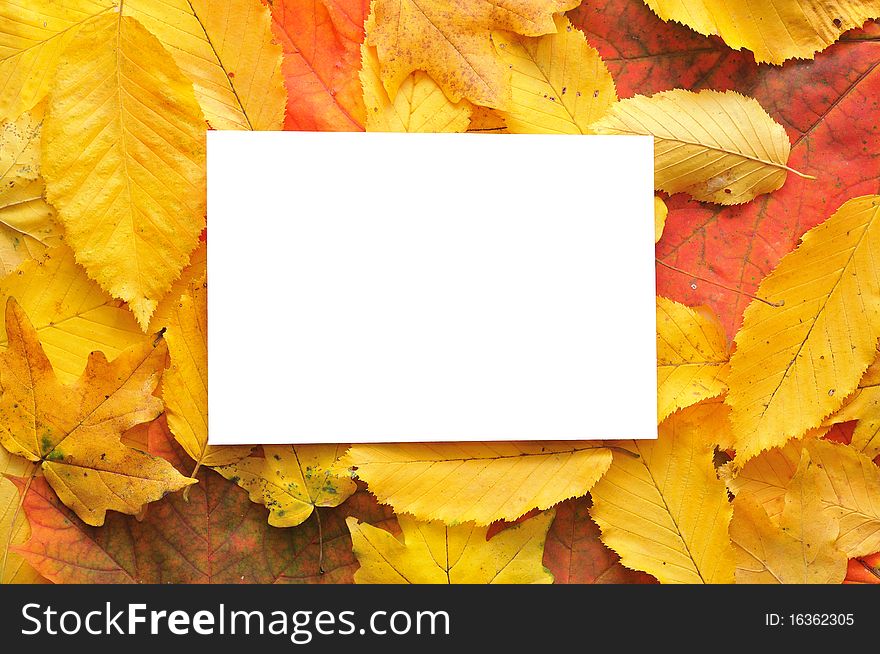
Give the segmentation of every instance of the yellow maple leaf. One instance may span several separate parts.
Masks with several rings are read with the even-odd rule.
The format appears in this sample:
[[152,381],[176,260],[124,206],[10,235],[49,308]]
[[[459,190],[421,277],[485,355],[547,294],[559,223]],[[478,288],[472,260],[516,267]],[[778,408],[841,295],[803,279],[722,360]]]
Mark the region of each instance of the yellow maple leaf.
[[601,529],[601,540],[620,555],[623,565],[652,574],[663,583],[731,583],[733,579],[733,552],[728,533],[731,511],[724,483],[716,477],[713,462],[713,447],[704,441],[694,424],[682,417],[686,410],[670,416],[661,426],[658,440],[634,441],[628,445],[639,457],[615,452],[613,465],[591,491],[593,506],[590,513]]
[[740,458],[745,460],[768,448],[777,446],[820,425],[857,387],[862,375],[875,357],[880,328],[880,265],[875,254],[880,250],[880,196],[866,196],[848,201],[826,221],[805,234],[799,247],[782,259],[776,269],[758,286],[757,299],[746,309],[742,327],[735,338],[737,348],[732,356],[728,398],[736,440],[735,447]]
[[33,464],[19,457],[12,457],[0,446],[0,584],[15,583],[19,584],[40,583],[43,579],[21,556],[10,550],[10,546],[24,543],[30,537],[30,527],[20,508],[20,497],[18,489],[5,475],[11,475],[19,477],[29,477]]
[[403,81],[414,71],[423,70],[438,82],[449,99],[455,103],[464,98],[476,104],[497,108],[506,106],[510,100],[510,70],[495,57],[490,35],[492,30],[505,30],[528,36],[538,36],[556,31],[552,14],[572,9],[580,0],[373,0],[371,13],[366,25],[366,44],[376,47],[381,64],[381,77],[389,96],[394,97]]
[[646,4],[662,19],[677,21],[704,35],[718,35],[731,47],[738,50],[744,48],[753,51],[757,62],[780,64],[791,58],[812,59],[814,54],[832,44],[845,32],[864,23],[867,19],[880,17],[880,3],[876,0],[825,0],[821,3],[810,0],[765,0],[760,3],[744,3],[739,0],[645,0]]
[[555,511],[548,511],[503,530],[487,540],[487,528],[468,523],[450,527],[440,522],[420,522],[401,514],[398,519],[402,532],[402,540],[388,532],[348,517],[346,521],[352,537],[353,549],[361,568],[353,575],[357,584],[399,583],[422,584],[552,584],[553,577],[542,564],[544,546],[547,533],[555,515]]
[[193,284],[187,294],[178,297],[177,303],[170,313],[165,336],[172,364],[163,377],[162,396],[165,404],[169,429],[177,441],[195,462],[194,478],[200,466],[216,466],[230,464],[248,455],[252,448],[247,446],[213,446],[208,444],[207,323],[207,293],[204,280]]
[[725,92],[706,90],[697,93],[680,89],[658,93],[649,97],[638,95],[614,104],[605,116],[590,127],[598,134],[638,134],[655,136],[655,188],[671,194],[686,192],[698,200],[725,205],[739,204],[781,188],[789,172],[807,177],[787,166],[791,146],[784,128],[772,119],[756,100],[731,91]]
[[218,472],[248,491],[251,501],[265,505],[269,510],[268,524],[278,527],[291,527],[301,524],[319,507],[335,507],[341,504],[357,490],[356,484],[349,477],[337,475],[335,465],[347,446],[338,445],[262,445],[263,456],[249,456],[229,465],[216,468]]
[[[14,296],[29,317],[38,333],[44,349],[61,383],[72,383],[83,373],[89,353],[98,350],[113,358],[130,346],[152,340],[152,336],[145,336],[130,312],[121,301],[113,299],[95,283],[75,261],[71,250],[63,245],[46,251],[40,260],[26,261],[15,271],[0,280],[0,301]],[[0,350],[5,349],[8,342],[5,325],[0,320]]]
[[612,463],[611,451],[601,443],[553,441],[537,442],[472,442],[450,443],[360,444],[353,446],[342,460],[341,465],[356,467],[356,475],[365,482],[381,503],[389,504],[399,513],[408,513],[423,520],[440,520],[451,523],[472,521],[479,525],[486,525],[497,520],[514,520],[534,508],[546,509],[563,500],[586,494]]
[[840,524],[829,512],[820,497],[818,472],[804,448],[799,466],[789,483],[783,499],[784,507],[777,524],[773,523],[761,506],[747,493],[739,495],[734,502],[734,513],[729,532],[736,551],[736,583],[794,584],[798,583],[837,584],[842,582],[847,573],[847,556],[835,546]]
[[70,244],[87,273],[113,295],[127,301],[142,328],[146,328],[157,303],[187,263],[205,221],[205,126],[192,86],[157,39],[132,17],[104,14],[82,26],[65,51],[55,79],[43,128],[43,160],[48,199],[56,208]]
[[510,131],[516,133],[549,133],[590,134],[589,125],[603,116],[617,99],[616,91],[612,77],[597,51],[588,44],[582,32],[572,26],[565,16],[555,16],[556,33],[534,38],[502,32],[493,33],[493,38],[498,56],[511,69],[511,101],[502,114]]
[[81,26],[97,16],[112,10],[116,4],[115,0],[28,0],[26,4],[7,2],[0,3],[0,88],[4,89],[0,96],[0,121],[12,120],[33,107],[47,94],[53,79],[52,73],[56,67],[63,51],[76,35]]
[[45,106],[42,102],[31,111],[23,114],[15,120],[4,123],[0,127],[0,182],[0,275],[8,274],[24,261],[41,256],[47,247],[59,244],[61,239],[61,229],[54,219],[54,209],[43,199],[44,183],[40,174],[40,137]]
[[666,298],[658,297],[656,310],[657,332],[658,391],[658,420],[662,421],[675,411],[721,394],[726,390],[725,380],[728,372],[728,347],[725,332],[717,317],[706,307],[691,308]]
[[825,421],[825,426],[856,420],[858,421],[853,432],[851,442],[852,447],[872,459],[880,455],[880,358],[878,356],[865,373],[855,392],[837,412]]
[[424,71],[415,71],[402,81],[392,101],[380,80],[380,64],[375,49],[364,44],[361,48],[362,64],[360,75],[366,110],[366,130],[382,132],[463,132],[468,128],[472,107],[465,99],[455,103],[446,98],[440,86]]
[[222,2],[207,0],[124,0],[123,12],[138,19],[169,51],[185,76],[192,80],[196,96],[208,122],[215,129],[277,130],[282,127],[286,102],[286,92],[281,71],[282,48],[273,38],[269,7],[259,0],[226,0]]
[[655,196],[654,201],[655,229],[655,243],[658,243],[662,236],[668,214],[668,208],[665,202],[659,197]]
[[181,475],[165,460],[129,448],[120,442],[121,433],[135,424],[154,419],[161,411],[161,402],[151,394],[159,382],[167,353],[163,340],[132,347],[109,363],[101,352],[92,353],[81,378],[71,386],[59,384],[29,319],[11,297],[6,306],[6,324],[9,346],[0,356],[0,443],[12,454],[39,463],[42,473],[63,502],[89,525],[103,525],[107,509],[136,515],[146,503],[196,482]]

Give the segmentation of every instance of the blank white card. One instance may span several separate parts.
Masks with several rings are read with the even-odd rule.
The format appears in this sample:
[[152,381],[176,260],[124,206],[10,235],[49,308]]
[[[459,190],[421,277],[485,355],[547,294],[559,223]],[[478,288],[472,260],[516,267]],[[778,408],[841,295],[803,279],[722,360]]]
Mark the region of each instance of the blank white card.
[[212,131],[208,133],[209,442],[213,444],[657,438],[653,182],[653,142],[649,137],[524,135],[330,133]]

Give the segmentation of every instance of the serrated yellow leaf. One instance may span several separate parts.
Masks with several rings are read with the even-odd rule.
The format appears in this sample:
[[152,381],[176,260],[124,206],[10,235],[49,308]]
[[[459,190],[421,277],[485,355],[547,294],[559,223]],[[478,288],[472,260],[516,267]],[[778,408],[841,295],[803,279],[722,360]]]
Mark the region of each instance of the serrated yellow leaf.
[[497,520],[514,520],[534,508],[546,509],[565,499],[585,495],[611,464],[612,452],[600,443],[548,441],[544,442],[504,442],[365,444],[354,445],[342,460],[342,465],[357,467],[356,475],[365,482],[381,503],[389,504],[399,513],[408,513],[425,520],[440,520],[451,524],[472,521],[479,525],[486,525]]
[[426,72],[416,71],[404,79],[392,101],[380,80],[380,65],[375,48],[361,45],[362,65],[360,78],[363,89],[366,112],[366,130],[380,132],[463,132],[468,128],[472,107],[467,101],[452,102],[447,99],[442,90]]
[[201,466],[217,466],[230,464],[248,455],[252,448],[245,446],[213,446],[208,444],[207,327],[207,293],[204,280],[192,284],[187,294],[180,296],[170,315],[165,336],[172,364],[163,376],[162,395],[166,409],[168,426],[177,441],[195,462],[195,471]]
[[[62,383],[72,383],[83,373],[89,353],[100,350],[113,359],[131,345],[152,341],[152,336],[143,334],[130,312],[121,301],[113,299],[88,277],[83,269],[75,263],[72,251],[64,245],[47,251],[40,261],[31,260],[22,264],[18,270],[0,279],[0,300],[5,304],[8,297],[14,297],[31,319],[57,376]],[[8,343],[5,325],[0,321],[0,350],[5,349]]]
[[6,565],[0,572],[0,584],[12,583],[21,584],[40,583],[45,580],[19,555],[8,550],[8,546],[20,545],[30,537],[30,528],[24,513],[19,509],[20,497],[17,487],[3,475],[27,477],[33,468],[33,464],[19,457],[11,456],[0,446],[0,566]]
[[849,398],[839,411],[825,421],[826,426],[854,420],[858,421],[853,432],[851,442],[852,447],[872,459],[880,455],[880,357],[871,364],[865,373],[854,394]]
[[623,565],[652,574],[663,583],[731,583],[733,579],[733,551],[728,534],[731,510],[724,484],[715,474],[712,446],[704,442],[692,424],[682,417],[686,410],[669,417],[660,427],[658,440],[634,441],[627,445],[640,455],[636,458],[615,452],[613,464],[591,492],[593,506],[590,513],[601,529],[601,540],[620,555]]
[[414,71],[423,70],[439,83],[447,97],[455,103],[464,98],[476,104],[496,108],[505,107],[510,101],[510,71],[495,55],[490,36],[492,30],[505,30],[528,36],[535,36],[555,32],[553,14],[569,10],[578,5],[580,0],[373,0],[371,12],[366,25],[366,44],[377,47],[383,83],[390,97],[394,97],[403,81]]
[[61,243],[61,229],[54,219],[54,211],[43,197],[44,183],[40,175],[40,137],[45,106],[41,103],[31,111],[23,114],[16,120],[4,123],[0,127],[0,218],[0,275],[8,274],[24,261],[41,256],[47,247]]
[[840,533],[835,545],[850,558],[860,557],[880,551],[880,468],[867,457],[848,446],[822,440],[806,441],[806,446],[814,462],[824,473],[820,478],[820,492],[823,502],[840,521]]
[[172,315],[178,308],[180,297],[189,292],[193,285],[200,283],[207,277],[207,242],[202,240],[192,254],[189,263],[183,270],[180,276],[175,282],[159,303],[151,319],[148,333],[155,333],[168,326],[172,319]]
[[880,196],[867,196],[848,201],[833,216],[803,236],[801,246],[783,258],[777,267],[760,285],[756,295],[766,301],[754,300],[745,311],[743,325],[735,339],[737,348],[731,359],[728,396],[738,456],[744,460],[820,425],[856,389],[865,370],[875,358],[880,328],[880,249]]
[[728,371],[728,347],[725,332],[717,317],[706,307],[691,308],[666,298],[658,297],[656,310],[658,378],[658,420],[662,421],[675,411],[721,394],[727,389],[725,381]]
[[682,412],[681,419],[685,422],[691,424],[702,442],[721,451],[730,449],[733,438],[730,422],[730,409],[724,402],[724,396],[720,395],[702,401],[697,404],[687,408]]
[[838,520],[831,515],[821,500],[818,486],[820,477],[805,448],[800,463],[786,490],[783,501],[784,505],[778,524],[774,524],[758,503],[748,494],[738,496],[734,502],[734,511],[730,532],[736,553],[736,583],[790,584],[839,584],[846,577],[848,557],[835,546],[839,528]]
[[185,76],[192,80],[196,96],[208,122],[214,129],[237,129],[274,130],[282,127],[286,102],[286,92],[281,72],[282,48],[273,38],[269,7],[259,0],[125,0],[123,13],[137,18],[169,51]]
[[811,0],[765,0],[759,3],[745,3],[740,0],[645,0],[646,4],[662,19],[677,21],[704,35],[718,35],[731,47],[738,50],[744,48],[754,51],[756,61],[780,64],[791,58],[812,59],[814,54],[835,42],[844,32],[861,25],[868,19],[880,16],[880,3],[876,0],[825,0],[818,2]]
[[349,517],[346,521],[352,537],[353,549],[360,566],[354,577],[357,584],[403,583],[418,584],[548,584],[553,582],[553,577],[542,564],[544,543],[556,511],[548,511],[503,530],[487,540],[487,528],[468,523],[456,526],[447,526],[440,522],[419,522],[406,515],[398,516],[403,539],[395,538],[391,533]]
[[121,434],[133,425],[154,419],[161,411],[161,401],[152,394],[159,382],[167,354],[164,341],[149,342],[127,349],[110,363],[101,352],[91,353],[81,379],[67,387],[58,382],[38,339],[37,333],[16,301],[10,297],[6,310],[6,328],[9,339],[9,348],[0,355],[0,443],[9,453],[39,463],[41,471],[60,499],[89,525],[103,525],[107,509],[135,515],[149,502],[196,482],[179,474],[167,461],[129,448],[120,442]]
[[249,456],[229,465],[216,468],[219,473],[247,490],[252,501],[266,506],[269,510],[268,524],[277,527],[290,527],[300,525],[319,507],[335,507],[341,504],[357,490],[356,484],[350,477],[337,475],[335,465],[348,446],[338,445],[262,445],[264,456]]
[[582,32],[572,26],[565,16],[555,16],[556,33],[533,38],[502,32],[493,33],[493,38],[498,56],[511,69],[511,102],[502,113],[510,132],[518,133],[547,133],[590,134],[589,125],[603,116],[617,99],[616,91],[612,77],[597,51],[588,44]]
[[648,97],[640,95],[615,103],[604,117],[590,127],[598,134],[631,134],[652,135],[655,139],[655,187],[670,194],[685,192],[699,200],[725,205],[739,204],[783,187],[788,172],[795,172],[786,165],[790,151],[790,142],[784,128],[772,119],[756,100],[731,91],[725,92],[706,90],[697,93],[677,88]]
[[130,16],[104,15],[84,25],[66,49],[53,87],[43,128],[43,169],[49,201],[56,207],[69,244],[90,276],[111,294],[126,301],[145,330],[156,305],[189,260],[205,220],[205,126],[190,83],[158,40]]
[[655,196],[654,201],[655,227],[655,243],[658,243],[662,236],[668,214],[668,208],[664,201],[659,197]]
[[112,9],[116,5],[116,0],[28,0],[24,3],[10,2],[0,3],[0,90],[0,122],[14,119],[22,113],[32,108],[48,93],[62,52],[71,41],[80,27],[93,18]]
[[747,496],[761,506],[771,520],[776,521],[783,510],[785,491],[795,472],[800,460],[803,444],[802,440],[791,440],[782,447],[768,450],[749,460],[742,467],[735,461],[723,467],[720,472],[730,491],[735,497]]

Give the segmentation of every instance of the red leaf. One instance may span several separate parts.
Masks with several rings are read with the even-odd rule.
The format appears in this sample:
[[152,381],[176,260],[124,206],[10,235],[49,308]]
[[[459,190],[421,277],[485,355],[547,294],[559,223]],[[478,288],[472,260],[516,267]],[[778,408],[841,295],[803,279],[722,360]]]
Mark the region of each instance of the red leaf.
[[[324,575],[319,572],[319,539],[316,519],[311,519],[297,528],[281,529],[267,525],[267,509],[250,501],[246,492],[209,469],[199,472],[199,484],[191,488],[187,503],[179,492],[150,505],[142,520],[110,512],[103,528],[88,527],[60,503],[43,478],[34,479],[23,506],[32,528],[32,538],[16,550],[47,578],[56,583],[350,583],[357,566],[345,520],[350,515],[393,531],[397,528],[389,509],[377,505],[373,497],[361,489],[337,509],[319,509],[322,521]],[[180,470],[191,469],[192,463],[170,438],[163,421],[155,421],[150,432],[151,451],[168,459]]]
[[562,502],[557,507],[556,517],[549,531],[544,552],[544,564],[554,575],[555,583],[576,584],[637,584],[658,583],[651,575],[631,570],[622,566],[616,553],[606,547],[599,539],[600,531],[587,512],[591,505],[591,499],[587,496]]
[[365,111],[358,72],[360,68],[360,45],[364,38],[364,22],[369,13],[370,0],[273,0],[270,4],[275,35],[281,42],[284,54],[282,69],[288,93],[287,113],[284,128],[290,130],[319,131],[363,131]]
[[848,563],[848,570],[847,575],[844,581],[845,584],[880,584],[880,552],[872,555],[858,559],[851,559]]
[[[751,53],[732,51],[718,39],[701,36],[677,24],[663,22],[639,0],[595,0],[570,13],[571,20],[604,57],[614,77],[621,98],[675,88],[733,90],[756,98],[786,129],[793,143],[789,166],[819,178],[813,182],[790,175],[783,189],[741,206],[723,207],[695,202],[680,194],[668,202],[670,213],[657,252],[658,259],[691,274],[683,274],[658,265],[657,293],[693,306],[708,303],[720,317],[731,337],[740,324],[743,312],[758,284],[796,244],[803,233],[827,218],[850,197],[880,192],[880,45],[877,25],[870,24],[865,32],[849,32],[840,43],[817,55],[815,61],[790,61],[781,67],[755,64]],[[702,281],[699,277],[725,285],[734,291]]]

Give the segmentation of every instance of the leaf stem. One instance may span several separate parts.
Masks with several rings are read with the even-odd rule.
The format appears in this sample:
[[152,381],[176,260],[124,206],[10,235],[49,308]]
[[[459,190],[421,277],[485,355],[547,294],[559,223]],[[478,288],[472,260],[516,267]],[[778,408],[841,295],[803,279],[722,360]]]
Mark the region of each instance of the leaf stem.
[[763,303],[769,306],[777,308],[784,306],[784,299],[777,302],[772,302],[768,300],[746,292],[741,290],[738,290],[720,283],[700,276],[685,270],[678,268],[659,259],[655,258],[655,262],[671,270],[698,280],[724,289],[729,291]]

